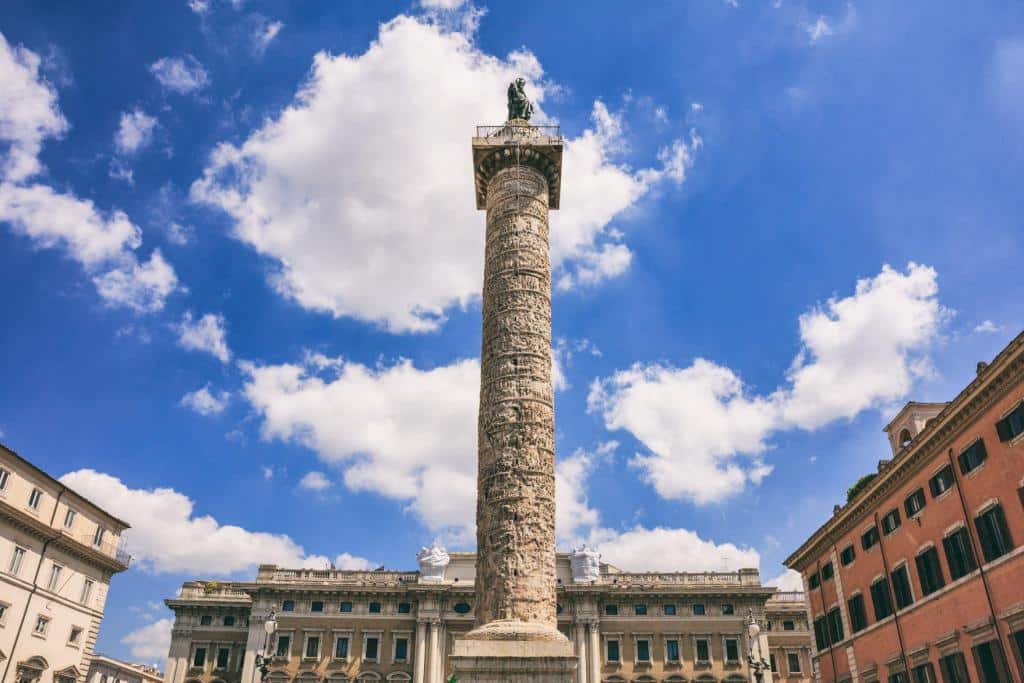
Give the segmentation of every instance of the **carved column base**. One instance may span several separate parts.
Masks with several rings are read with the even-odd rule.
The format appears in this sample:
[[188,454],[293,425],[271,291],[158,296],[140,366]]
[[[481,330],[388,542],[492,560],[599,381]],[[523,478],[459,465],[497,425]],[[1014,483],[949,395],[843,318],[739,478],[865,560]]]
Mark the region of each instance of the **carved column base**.
[[561,641],[511,640],[471,640],[461,639],[456,641],[449,659],[452,672],[459,683],[575,683],[578,660],[571,643],[563,636]]

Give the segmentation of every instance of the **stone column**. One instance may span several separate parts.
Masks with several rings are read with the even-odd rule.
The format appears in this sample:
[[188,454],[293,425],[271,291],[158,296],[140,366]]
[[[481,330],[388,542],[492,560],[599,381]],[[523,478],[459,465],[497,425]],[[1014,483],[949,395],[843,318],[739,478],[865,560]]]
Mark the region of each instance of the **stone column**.
[[441,683],[439,676],[439,661],[440,657],[439,648],[439,630],[440,622],[435,620],[429,624],[430,631],[429,638],[429,657],[427,661],[428,677],[427,683]]
[[599,632],[599,624],[596,620],[589,623],[589,645],[590,665],[589,669],[590,679],[590,683],[600,683],[601,678],[602,658],[600,633]]
[[165,683],[180,683],[184,681],[188,666],[188,662],[191,640],[191,629],[176,629],[172,629],[172,637],[165,674]]
[[418,621],[417,626],[414,657],[415,662],[414,671],[414,683],[426,683],[425,679],[426,647],[426,637],[427,623],[424,621]]
[[581,622],[577,622],[574,627],[574,637],[578,660],[577,677],[578,683],[588,683],[587,674],[587,654],[586,625]]

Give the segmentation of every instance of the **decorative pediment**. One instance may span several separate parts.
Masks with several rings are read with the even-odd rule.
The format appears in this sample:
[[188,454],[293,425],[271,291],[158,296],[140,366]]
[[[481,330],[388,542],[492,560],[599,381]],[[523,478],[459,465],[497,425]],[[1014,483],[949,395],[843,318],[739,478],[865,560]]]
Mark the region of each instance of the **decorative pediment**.
[[361,672],[357,677],[357,681],[368,683],[381,681],[381,677],[379,673],[371,671]]
[[321,679],[319,675],[315,672],[306,670],[308,671],[302,671],[297,674],[295,678],[295,683],[319,683]]
[[79,679],[80,675],[79,671],[76,667],[72,665],[62,670],[55,672],[54,676],[56,680],[62,677],[69,677],[76,681]]
[[40,656],[34,656],[26,660],[18,663],[18,668],[21,668],[41,672],[49,668],[47,660]]
[[664,679],[665,683],[686,683],[687,679],[686,677],[680,674],[673,674],[668,676]]
[[694,680],[697,683],[717,683],[718,679],[710,673],[704,672],[695,677]]
[[347,683],[351,680],[345,672],[336,672],[328,673],[327,680],[328,683]]
[[732,683],[747,682],[748,678],[736,672],[732,672],[722,680]]
[[396,682],[407,682],[412,680],[412,677],[407,672],[397,671],[399,672],[394,672],[387,675],[387,681]]
[[626,679],[618,675],[613,674],[609,676],[604,679],[604,683],[626,683]]

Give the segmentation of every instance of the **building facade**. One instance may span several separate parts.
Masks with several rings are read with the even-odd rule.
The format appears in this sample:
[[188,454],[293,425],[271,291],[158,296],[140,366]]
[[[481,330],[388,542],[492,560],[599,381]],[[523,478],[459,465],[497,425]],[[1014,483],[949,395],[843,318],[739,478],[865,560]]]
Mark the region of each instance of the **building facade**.
[[1024,333],[1012,341],[990,364],[978,363],[977,377],[948,404],[909,403],[886,428],[893,458],[881,461],[873,479],[857,482],[860,489],[785,562],[803,576],[815,638],[814,665],[821,681],[947,683],[1020,681],[1024,670],[1024,361]]
[[86,679],[86,683],[163,683],[163,674],[155,667],[139,664],[124,662],[98,653],[93,655]]
[[85,680],[102,617],[111,576],[127,569],[130,560],[121,543],[121,534],[129,526],[64,485],[6,447],[0,445],[0,679],[6,683],[78,683]]
[[[260,679],[254,659],[267,645],[273,656],[267,680],[275,682],[391,682],[442,683],[451,673],[447,660],[455,640],[473,628],[475,553],[451,553],[435,548],[420,554],[420,571],[294,570],[262,565],[254,582],[185,582],[178,596],[165,602],[176,613],[166,674],[167,683],[252,683]],[[750,679],[746,618],[751,613],[763,624],[774,589],[761,586],[757,569],[712,573],[627,573],[595,560],[596,554],[584,551],[557,555],[557,624],[574,645],[579,683],[666,682],[739,683]],[[770,611],[780,627],[763,631],[755,654],[767,661],[769,650],[799,653],[809,670],[810,636],[802,603],[789,599]],[[277,630],[268,638],[263,624],[273,608]],[[781,625],[793,613],[799,628],[784,632]],[[764,683],[772,683],[771,671],[765,673]]]
[[807,606],[805,594],[800,592],[776,592],[768,600],[765,607],[765,624],[770,655],[770,668],[775,678],[790,683],[809,683],[812,679],[812,652],[809,625],[807,619]]

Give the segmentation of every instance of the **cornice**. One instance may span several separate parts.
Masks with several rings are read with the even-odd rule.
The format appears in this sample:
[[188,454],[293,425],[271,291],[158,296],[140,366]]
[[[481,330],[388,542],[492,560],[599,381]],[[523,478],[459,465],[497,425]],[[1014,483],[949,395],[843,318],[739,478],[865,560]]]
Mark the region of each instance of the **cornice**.
[[980,374],[975,377],[936,417],[932,419],[910,444],[894,456],[889,466],[880,473],[868,487],[820,527],[796,550],[783,563],[790,568],[802,567],[807,560],[818,556],[837,539],[862,523],[867,513],[876,508],[879,502],[905,483],[960,435],[965,425],[982,413],[1024,379],[1024,331],[1009,343]]

